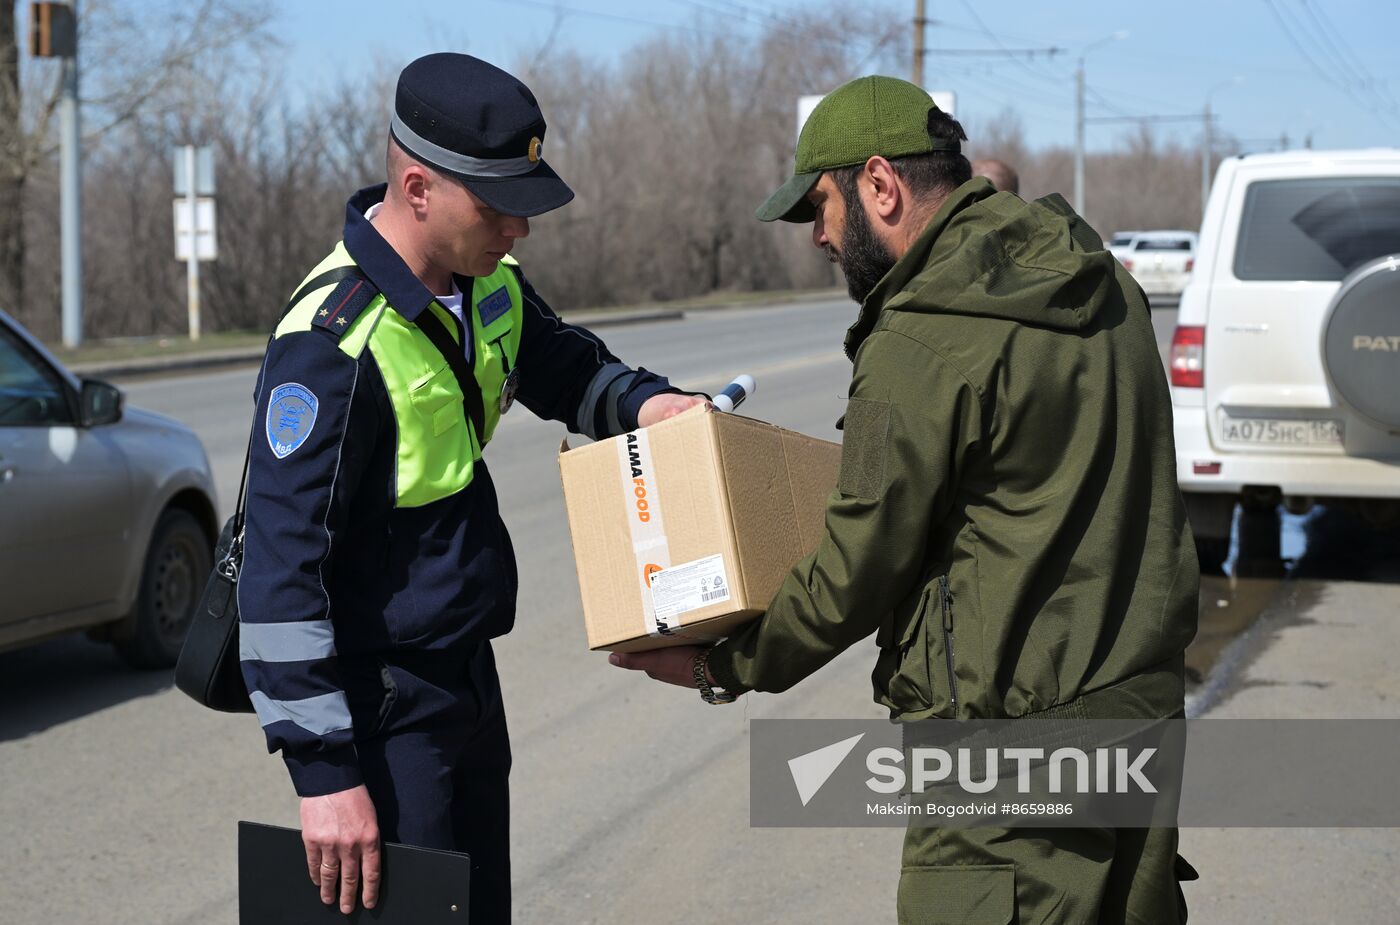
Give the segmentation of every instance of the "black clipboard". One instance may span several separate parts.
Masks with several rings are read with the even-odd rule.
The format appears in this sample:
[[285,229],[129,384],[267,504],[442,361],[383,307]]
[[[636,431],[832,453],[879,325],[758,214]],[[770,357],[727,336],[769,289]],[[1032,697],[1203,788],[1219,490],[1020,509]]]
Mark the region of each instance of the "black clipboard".
[[366,910],[358,903],[350,916],[342,915],[337,904],[326,906],[308,876],[305,851],[299,830],[240,820],[238,841],[239,925],[318,925],[324,923],[382,922],[391,925],[467,925],[470,863],[467,854],[388,843],[382,844],[381,891],[375,910]]

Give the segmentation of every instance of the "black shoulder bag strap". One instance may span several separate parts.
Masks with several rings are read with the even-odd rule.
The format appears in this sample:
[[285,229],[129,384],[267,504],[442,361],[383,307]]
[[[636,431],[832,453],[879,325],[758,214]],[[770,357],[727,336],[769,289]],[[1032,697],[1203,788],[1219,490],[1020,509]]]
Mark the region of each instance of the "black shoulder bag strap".
[[461,343],[455,342],[445,325],[431,307],[425,307],[415,322],[442,355],[453,372],[463,396],[464,411],[473,428],[478,447],[484,448],[485,432],[485,414],[482,394],[466,355],[469,344],[465,339],[473,334],[464,330],[460,321],[454,317],[453,321],[463,339]]

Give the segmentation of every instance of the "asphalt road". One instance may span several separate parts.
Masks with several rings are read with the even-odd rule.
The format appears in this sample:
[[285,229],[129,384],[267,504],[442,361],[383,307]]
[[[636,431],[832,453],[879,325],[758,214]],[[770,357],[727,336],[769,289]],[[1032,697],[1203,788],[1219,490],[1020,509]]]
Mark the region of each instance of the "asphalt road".
[[[877,718],[867,678],[875,653],[868,639],[787,696],[747,696],[734,708],[707,708],[694,694],[609,667],[604,655],[587,652],[555,457],[564,429],[519,410],[507,417],[487,456],[521,560],[522,579],[517,628],[497,646],[513,740],[513,854],[517,921],[524,923],[671,923],[737,918],[758,922],[848,923],[892,921],[901,834],[897,829],[754,829],[748,825],[748,721],[763,717]],[[193,924],[236,922],[235,819],[296,825],[296,803],[280,759],[268,755],[252,717],[209,714],[172,689],[167,675],[130,673],[105,647],[76,638],[0,655],[0,813],[6,837],[0,843],[0,923]],[[855,307],[833,302],[691,315],[685,321],[609,329],[606,340],[623,359],[663,371],[684,386],[715,390],[740,371],[754,375],[760,387],[745,413],[834,440],[850,369],[839,348]],[[213,462],[225,513],[231,510],[251,415],[252,369],[130,383],[129,402],[187,421],[202,437]],[[1254,587],[1211,585],[1205,596],[1244,626],[1276,597],[1277,580]],[[1175,311],[1153,312],[1164,348]],[[1208,910],[1219,886],[1202,885],[1189,894]],[[1192,914],[1193,922],[1227,920]]]

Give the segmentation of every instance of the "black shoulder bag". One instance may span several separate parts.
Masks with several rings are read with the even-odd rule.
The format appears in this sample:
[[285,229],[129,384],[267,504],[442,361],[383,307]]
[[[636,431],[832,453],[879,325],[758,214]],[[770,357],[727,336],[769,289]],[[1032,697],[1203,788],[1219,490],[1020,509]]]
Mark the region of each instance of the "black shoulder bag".
[[[258,423],[255,416],[250,433],[235,512],[225,524],[215,551],[215,564],[190,624],[175,671],[176,687],[204,706],[223,712],[254,712],[241,671],[239,652],[237,585],[243,562],[243,549],[249,465]],[[334,268],[307,282],[292,298],[283,313],[283,317],[310,292],[348,277],[362,275],[356,266]]]
[[183,692],[204,706],[224,712],[254,712],[241,672],[239,650],[237,584],[242,563],[247,481],[252,444],[250,435],[235,513],[225,524],[216,547],[214,568],[190,624],[175,671],[176,686]]

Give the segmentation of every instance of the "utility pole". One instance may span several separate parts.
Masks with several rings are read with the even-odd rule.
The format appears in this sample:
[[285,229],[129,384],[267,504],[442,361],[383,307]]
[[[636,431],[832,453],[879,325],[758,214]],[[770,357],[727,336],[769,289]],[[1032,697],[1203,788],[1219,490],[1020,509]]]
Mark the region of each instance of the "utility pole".
[[1203,119],[1203,139],[1201,161],[1201,184],[1200,207],[1203,221],[1208,199],[1211,181],[1211,164],[1213,152],[1212,116],[1211,105],[1208,98],[1204,108]]
[[1203,114],[1203,125],[1201,166],[1201,213],[1204,218],[1212,177],[1212,164],[1214,153],[1213,120],[1212,99],[1217,92],[1241,83],[1246,79],[1242,76],[1237,75],[1228,80],[1220,83],[1208,90]]
[[1119,30],[1111,35],[1084,46],[1080,53],[1075,76],[1076,82],[1076,123],[1074,165],[1074,196],[1073,207],[1080,216],[1085,215],[1085,58],[1091,50],[1114,41],[1126,38],[1129,33],[1125,30]]
[[79,346],[83,338],[81,226],[81,158],[80,147],[77,42],[77,0],[67,2],[36,2],[31,5],[30,54],[37,58],[58,58],[61,64],[59,113],[60,169],[61,331],[63,344],[70,348]]
[[77,55],[62,59],[62,93],[60,105],[61,181],[62,340],[65,346],[71,348],[79,346],[83,339],[82,270],[82,252],[81,243],[82,209],[80,131],[78,84],[79,76]]
[[926,0],[915,0],[915,14],[913,22],[913,53],[912,82],[921,89],[924,85],[925,27],[927,22],[926,15]]
[[192,341],[200,340],[201,333],[200,302],[200,283],[198,245],[198,211],[196,149],[195,145],[186,145],[183,152],[185,158],[187,193],[186,200],[190,218],[190,243],[189,258],[187,262],[187,315],[189,336]]

